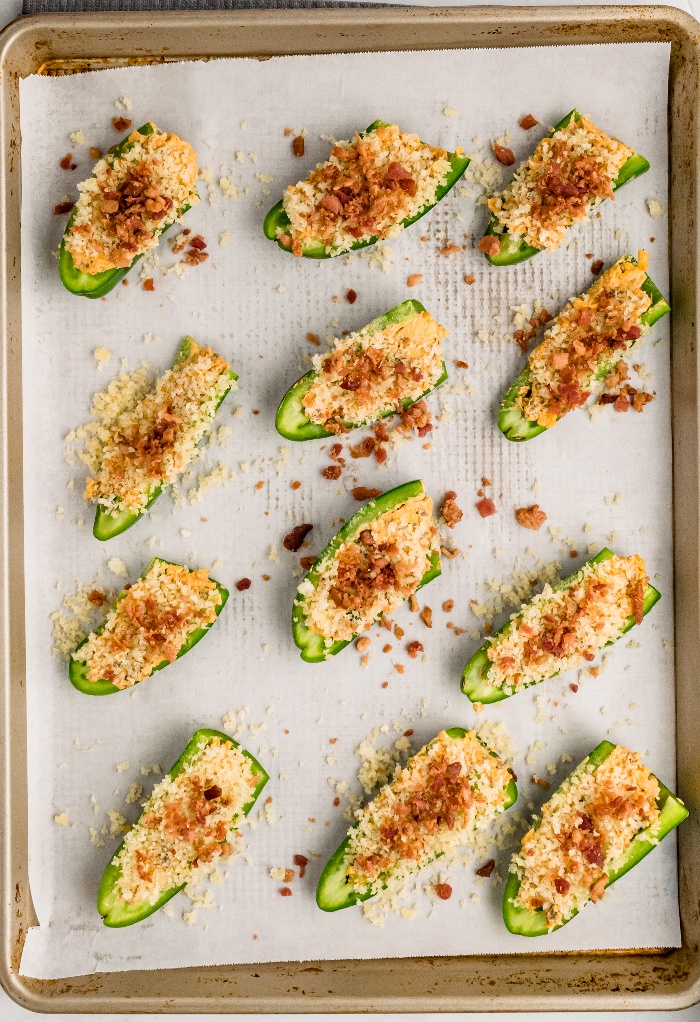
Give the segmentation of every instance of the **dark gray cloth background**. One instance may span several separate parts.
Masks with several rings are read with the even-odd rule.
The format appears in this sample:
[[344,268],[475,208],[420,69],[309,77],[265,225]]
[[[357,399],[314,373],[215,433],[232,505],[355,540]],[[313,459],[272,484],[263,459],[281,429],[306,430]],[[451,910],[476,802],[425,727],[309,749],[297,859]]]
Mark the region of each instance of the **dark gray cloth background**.
[[23,0],[23,14],[123,11],[217,10],[287,9],[328,8],[382,7],[399,6],[394,4],[343,2],[333,2],[333,0]]

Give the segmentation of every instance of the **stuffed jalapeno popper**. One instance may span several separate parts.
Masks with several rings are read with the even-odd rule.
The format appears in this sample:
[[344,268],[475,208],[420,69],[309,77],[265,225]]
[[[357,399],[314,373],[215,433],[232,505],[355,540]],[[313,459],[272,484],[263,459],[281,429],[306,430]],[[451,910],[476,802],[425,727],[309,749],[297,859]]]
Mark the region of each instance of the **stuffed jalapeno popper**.
[[440,343],[448,333],[416,300],[407,300],[355,333],[337,341],[330,353],[313,356],[314,367],[293,385],[282,400],[277,413],[276,428],[284,438],[297,441],[314,439],[344,433],[398,412],[420,400],[448,378]]
[[609,136],[578,111],[573,110],[555,126],[552,132],[540,141],[530,158],[522,163],[505,189],[487,201],[492,216],[479,248],[493,265],[510,265],[530,258],[543,250],[554,251],[562,244],[572,224],[586,219],[605,198],[614,198],[614,190],[649,170],[648,161],[622,142]]
[[324,868],[317,887],[317,905],[325,911],[336,911],[366,900],[381,891],[390,880],[406,878],[442,855],[468,845],[475,832],[487,829],[498,815],[516,802],[517,790],[510,767],[483,744],[474,732],[455,727],[442,732],[408,761],[390,783],[381,788],[374,800],[355,814],[357,822]]
[[333,146],[328,160],[317,165],[306,180],[288,187],[282,200],[270,210],[264,222],[264,235],[295,256],[327,258],[395,236],[430,210],[454,186],[470,162],[459,148],[454,154],[421,142],[418,136],[403,132],[397,125],[376,120],[365,132]]
[[153,791],[144,805],[142,815],[128,833],[107,867],[98,889],[97,908],[108,927],[124,927],[143,920],[161,908],[195,877],[198,866],[214,866],[230,858],[240,825],[253,807],[268,779],[268,774],[255,758],[224,733],[211,729],[200,729],[192,736],[182,755]]
[[207,632],[223,609],[229,594],[222,585],[209,577],[208,569],[191,569],[154,557],[135,584],[124,589],[101,626],[83,640],[72,655],[69,667],[70,682],[81,692],[92,695],[105,695],[115,693],[141,682],[188,652]]
[[152,391],[120,415],[106,437],[93,476],[86,480],[85,498],[98,502],[92,534],[99,540],[108,540],[130,528],[155,501],[163,489],[183,473],[196,455],[196,447],[209,430],[215,414],[237,377],[230,369],[227,362],[210,348],[202,348],[190,337],[185,337],[170,370],[156,380]]
[[554,586],[548,585],[481,646],[472,657],[463,672],[461,686],[463,692],[474,703],[493,703],[509,697],[527,687],[594,660],[596,654],[642,620],[660,598],[660,593],[649,584],[645,563],[638,555],[621,558],[605,547],[578,571]]
[[685,806],[644,766],[638,753],[604,740],[569,776],[544,806],[533,826],[523,837],[521,848],[513,857],[510,875],[504,891],[503,916],[508,931],[525,936],[540,936],[566,925],[589,901],[596,902],[603,898],[605,890],[646,856],[659,842],[688,816]]
[[646,251],[640,251],[637,258],[623,256],[600,276],[586,292],[568,303],[562,311],[546,328],[542,342],[529,354],[527,365],[516,379],[502,402],[498,418],[499,429],[510,441],[521,442],[531,439],[553,426],[571,410],[581,407],[590,396],[596,381],[602,380],[614,373],[622,357],[653,324],[670,310],[670,306],[647,275],[648,257]]
[[417,480],[395,488],[370,501],[348,521],[321,553],[300,585],[293,605],[292,622],[293,637],[305,662],[321,662],[336,654],[383,615],[391,613],[420,588],[439,575],[441,571],[438,533],[434,522],[432,501],[426,494],[421,481]]
[[196,153],[189,144],[174,134],[167,134],[149,122],[131,133],[96,163],[92,177],[78,185],[80,194],[66,226],[59,254],[59,270],[62,283],[72,293],[92,298],[106,296],[147,251],[157,246],[159,237],[179,217],[199,200],[195,184],[198,173]]

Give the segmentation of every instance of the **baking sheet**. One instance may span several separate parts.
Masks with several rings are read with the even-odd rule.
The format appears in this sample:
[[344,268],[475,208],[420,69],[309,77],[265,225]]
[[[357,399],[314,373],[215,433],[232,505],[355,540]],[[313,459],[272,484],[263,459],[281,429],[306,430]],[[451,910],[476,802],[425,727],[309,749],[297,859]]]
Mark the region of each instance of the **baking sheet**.
[[[650,218],[646,198],[666,204],[666,93],[669,48],[661,43],[501,51],[455,51],[240,60],[102,72],[62,79],[29,78],[22,83],[23,187],[23,282],[27,612],[31,887],[40,925],[29,932],[21,966],[23,973],[44,979],[104,970],[280,960],[532,951],[532,943],[505,933],[500,917],[501,885],[478,881],[465,865],[450,869],[454,898],[438,905],[416,894],[419,911],[410,921],[390,913],[383,927],[372,927],[359,910],[321,916],[312,898],[318,872],[348,827],[328,781],[346,781],[358,792],[356,747],[375,726],[387,725],[376,741],[389,744],[411,727],[415,749],[444,726],[502,721],[514,741],[522,816],[547,796],[528,781],[532,773],[557,779],[605,736],[637,748],[667,784],[674,780],[668,322],[660,324],[639,350],[658,398],[640,416],[579,413],[530,445],[508,445],[494,426],[497,403],[523,359],[512,339],[513,308],[540,297],[552,312],[590,282],[588,252],[607,261],[649,243],[653,280],[668,289],[666,220]],[[535,142],[516,123],[528,111],[548,126],[575,105],[650,157],[652,171],[622,191],[564,250],[509,270],[491,269],[471,246],[457,256],[439,256],[442,246],[479,238],[487,214],[469,180],[420,224],[391,243],[381,266],[373,257],[318,263],[292,260],[261,237],[261,219],[285,187],[328,153],[327,133],[342,139],[379,116],[395,120],[428,140],[479,154],[506,131],[519,159]],[[219,726],[230,710],[251,726],[240,738],[269,767],[275,820],[245,831],[246,856],[229,866],[229,881],[213,888],[214,909],[195,908],[178,896],[172,919],[161,913],[129,931],[107,931],[97,917],[93,894],[117,838],[97,849],[88,838],[113,809],[134,820],[139,806],[123,802],[131,782],[149,786],[141,766],[172,763],[196,726]],[[387,634],[375,638],[366,670],[353,649],[325,665],[302,665],[291,642],[288,621],[298,561],[280,543],[293,524],[314,522],[309,550],[317,551],[357,506],[348,491],[356,482],[384,489],[419,475],[435,499],[454,488],[466,513],[450,540],[469,556],[444,562],[443,575],[420,595],[435,611],[432,632],[405,608],[396,619],[426,646],[427,663],[379,653]],[[185,332],[228,355],[241,380],[217,419],[233,431],[223,446],[206,449],[203,465],[223,463],[238,476],[191,508],[160,498],[152,518],[104,546],[95,541],[80,493],[85,472],[63,461],[64,436],[87,417],[91,395],[119,371],[121,358],[165,369]],[[312,350],[304,335],[357,328],[407,296],[418,298],[449,328],[446,355],[470,363],[430,405],[440,417],[427,453],[416,440],[393,451],[387,466],[352,461],[338,484],[320,478],[328,450],[282,442],[273,428],[275,405]],[[489,581],[557,558],[568,572],[587,556],[587,544],[608,542],[621,553],[641,552],[664,598],[642,628],[615,648],[598,680],[586,679],[574,698],[566,677],[476,715],[459,691],[460,670],[479,642],[469,601],[492,598]],[[149,118],[191,140],[214,183],[201,182],[202,201],[187,221],[209,241],[210,260],[181,278],[155,270],[156,293],[142,292],[136,273],[104,302],[81,301],[61,290],[53,255],[62,229],[51,209],[91,167],[87,145],[105,148],[116,140],[109,119],[120,112],[140,123]],[[199,648],[151,682],[101,703],[74,692],[51,650],[50,616],[77,580],[121,587],[106,562],[119,556],[133,579],[153,553],[208,566],[233,592],[225,613]],[[670,838],[597,908],[537,944],[537,951],[679,945],[674,838]],[[290,866],[295,853],[312,854],[306,878],[283,900],[269,869]],[[555,532],[526,533],[514,524],[513,508],[537,501]],[[483,475],[490,479],[499,514],[483,522],[473,507]],[[285,126],[307,130],[304,161],[293,158]],[[222,174],[235,182],[240,198],[227,198],[217,184]],[[79,167],[71,174],[57,167],[68,150]],[[359,295],[355,305],[334,301],[351,286]],[[423,272],[420,287],[406,291],[406,277]],[[233,587],[243,575],[254,581],[245,594]],[[458,637],[444,626],[448,618],[468,631]],[[92,356],[99,346],[111,351],[106,365]],[[456,600],[450,616],[438,610],[446,598]],[[177,260],[161,245],[164,267]],[[412,84],[429,79],[430,95]],[[633,81],[636,103],[624,100]],[[82,147],[68,137],[82,130]],[[52,822],[66,812],[68,827]]]

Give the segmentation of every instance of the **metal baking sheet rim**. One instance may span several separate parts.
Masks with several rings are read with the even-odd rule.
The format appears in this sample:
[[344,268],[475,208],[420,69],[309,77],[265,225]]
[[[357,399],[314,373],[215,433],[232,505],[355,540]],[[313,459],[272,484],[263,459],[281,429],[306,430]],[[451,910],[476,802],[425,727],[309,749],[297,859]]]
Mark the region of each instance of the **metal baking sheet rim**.
[[[700,637],[700,394],[696,325],[700,318],[698,171],[700,167],[700,24],[676,8],[648,7],[427,8],[35,15],[19,19],[0,33],[0,238],[0,328],[0,734],[0,892],[0,983],[14,1001],[39,1012],[324,1012],[529,1011],[679,1009],[700,1002],[700,704],[695,697],[695,667]],[[673,512],[676,610],[676,676],[678,791],[692,812],[679,834],[680,899],[683,946],[674,950],[458,957],[270,964],[92,974],[52,982],[19,976],[19,963],[27,929],[36,923],[27,878],[27,820],[22,467],[22,436],[12,425],[21,421],[20,184],[19,79],[57,60],[79,67],[148,60],[394,49],[616,42],[623,41],[669,41],[672,45],[669,91],[672,340]]]

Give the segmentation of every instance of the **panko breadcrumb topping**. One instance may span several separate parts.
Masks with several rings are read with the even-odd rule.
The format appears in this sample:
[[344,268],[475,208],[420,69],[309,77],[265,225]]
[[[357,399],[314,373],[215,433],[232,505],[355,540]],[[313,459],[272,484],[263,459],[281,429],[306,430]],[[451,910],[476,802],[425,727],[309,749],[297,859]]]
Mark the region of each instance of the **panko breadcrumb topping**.
[[197,754],[175,778],[168,775],[154,788],[139,820],[126,836],[116,861],[120,871],[116,884],[119,896],[130,905],[146,901],[153,905],[163,893],[191,881],[198,866],[225,860],[233,851],[234,827],[238,826],[258,781],[249,758],[231,742],[223,742],[216,736],[200,743]]
[[193,459],[197,445],[208,430],[220,402],[232,383],[228,363],[210,348],[203,348],[190,338],[188,356],[177,363],[155,382],[153,390],[119,415],[104,440],[101,456],[95,468],[95,477],[87,478],[85,497],[96,500],[114,517],[125,510],[137,513],[144,510],[154,489],[174,482]]
[[333,146],[328,160],[317,165],[307,180],[288,186],[283,199],[284,209],[290,222],[289,233],[280,232],[280,240],[291,245],[294,255],[301,255],[305,244],[321,242],[329,253],[336,254],[350,249],[357,241],[371,238],[386,239],[400,233],[402,220],[416,217],[424,207],[435,202],[437,189],[444,184],[451,167],[446,150],[423,144],[418,136],[402,132],[396,124],[378,127],[362,135],[356,133],[352,141],[342,141]]
[[648,257],[646,252],[640,250],[636,264],[628,257],[623,257],[601,275],[586,293],[572,300],[548,327],[541,342],[529,356],[531,386],[525,388],[517,400],[526,418],[549,428],[567,412],[581,406],[590,395],[593,382],[621,367],[620,358],[645,330],[640,320],[652,303],[652,298],[641,288],[645,281]]
[[185,567],[156,559],[147,574],[128,589],[108,615],[100,634],[92,633],[81,647],[73,653],[73,659],[87,663],[87,676],[89,681],[107,680],[120,689],[129,687],[149,677],[157,665],[165,661],[173,662],[189,634],[196,629],[212,623],[216,617],[216,609],[221,603],[221,595],[206,569],[189,570]]
[[573,774],[542,808],[541,822],[523,836],[521,849],[513,858],[511,870],[520,875],[520,889],[514,901],[515,906],[545,912],[549,930],[568,920],[590,900],[595,902],[601,899],[610,874],[639,831],[656,822],[659,816],[657,800],[660,791],[657,779],[642,763],[639,754],[620,746],[616,747],[599,767],[587,763]]
[[437,550],[437,533],[432,512],[432,501],[426,494],[411,498],[361,527],[353,538],[345,541],[333,556],[322,563],[319,569],[319,580],[316,586],[307,578],[300,584],[298,592],[303,597],[307,628],[325,638],[329,646],[334,640],[350,640],[356,633],[366,630],[381,615],[389,615],[415,591],[429,567],[431,555]]
[[634,153],[632,149],[607,135],[582,115],[577,121],[572,117],[566,126],[541,140],[528,160],[521,165],[503,192],[489,199],[488,207],[498,220],[498,230],[525,240],[527,244],[539,249],[556,250],[566,236],[567,230],[574,222],[582,220],[605,198],[614,198],[613,185],[622,167]]
[[487,654],[491,664],[486,677],[490,683],[503,688],[511,694],[526,685],[533,684],[594,659],[595,654],[609,642],[615,640],[630,617],[640,624],[643,617],[644,594],[648,579],[644,560],[638,555],[623,557],[614,555],[606,560],[584,565],[565,588],[552,588],[549,584],[520,611],[514,614],[507,629],[491,639]]
[[92,177],[79,184],[79,197],[65,243],[77,269],[92,274],[130,265],[133,259],[158,245],[158,235],[173,223],[186,206],[191,206],[199,201],[195,185],[198,172],[196,154],[190,145],[174,134],[162,133],[151,123],[153,134],[143,135],[136,130],[129,135],[127,144],[120,155],[108,154],[95,165]]
[[350,831],[346,873],[356,889],[376,893],[386,881],[405,878],[442,853],[450,852],[470,843],[476,832],[483,831],[504,807],[511,775],[506,763],[483,746],[472,730],[460,738],[452,738],[443,730],[436,738],[398,770],[393,780],[382,788],[371,803],[355,812],[357,826]]
[[381,331],[372,333],[362,330],[336,342],[333,350],[325,355],[314,355],[313,363],[318,375],[301,401],[311,422],[322,424],[331,433],[347,432],[345,424],[362,424],[392,410],[400,414],[404,401],[415,402],[428,390],[434,387],[443,372],[443,360],[440,342],[449,333],[428,313],[424,311],[401,323],[392,324]]

